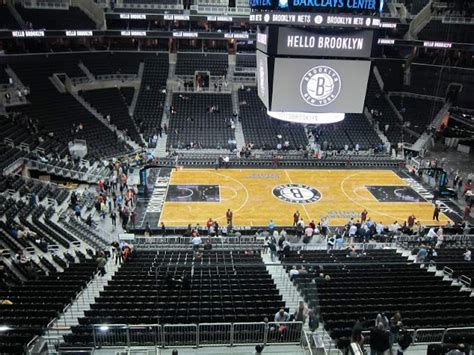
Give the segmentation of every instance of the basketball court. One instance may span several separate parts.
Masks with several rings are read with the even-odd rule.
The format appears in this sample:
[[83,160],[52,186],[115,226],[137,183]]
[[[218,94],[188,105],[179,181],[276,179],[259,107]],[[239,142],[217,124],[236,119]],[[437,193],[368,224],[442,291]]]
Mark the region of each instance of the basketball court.
[[[298,210],[305,222],[312,220],[318,222],[323,215],[329,217],[330,225],[345,225],[350,217],[357,219],[365,208],[368,212],[368,217],[375,221],[390,224],[397,220],[401,225],[412,212],[422,224],[432,224],[433,205],[430,199],[432,195],[405,176],[390,170],[279,170],[225,169],[220,170],[202,169],[172,170],[166,195],[159,221],[168,226],[185,226],[189,223],[204,225],[209,218],[216,220],[222,225],[226,223],[225,214],[230,207],[234,214],[234,226],[266,226],[272,218],[277,227],[292,225],[293,213]],[[440,224],[446,224],[450,219],[444,214],[440,214]]]

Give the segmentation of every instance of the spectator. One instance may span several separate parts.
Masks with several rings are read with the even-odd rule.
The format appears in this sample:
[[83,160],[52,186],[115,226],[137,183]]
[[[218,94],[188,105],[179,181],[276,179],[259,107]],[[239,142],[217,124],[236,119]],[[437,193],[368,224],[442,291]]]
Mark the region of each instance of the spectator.
[[390,345],[390,351],[392,348],[394,343],[398,342],[400,330],[403,326],[400,312],[396,312],[392,318],[391,316],[390,323],[390,337],[389,341]]
[[439,222],[439,218],[440,208],[438,204],[436,204],[433,212],[433,217],[432,219],[437,221],[438,222]]
[[227,226],[228,225],[232,225],[233,221],[233,213],[229,208],[226,213]]
[[116,227],[116,215],[115,211],[112,211],[110,215],[112,223],[112,226],[115,227]]
[[191,241],[192,245],[194,250],[199,250],[200,247],[202,243],[202,240],[199,235],[195,235]]
[[464,214],[463,218],[464,220],[468,220],[470,216],[471,210],[471,209],[470,205],[466,205],[465,209],[464,210]]
[[388,317],[384,314],[386,313],[379,313],[376,318],[375,323],[375,327],[378,327],[380,324],[384,327],[382,328],[384,331],[388,331],[390,327],[390,323]]
[[351,342],[355,342],[361,346],[363,346],[364,342],[364,337],[362,333],[364,326],[363,327],[364,320],[363,318],[359,318],[354,325],[352,329],[351,336]]
[[[321,234],[325,237],[326,237],[329,231],[329,221],[328,217],[322,217],[321,220]],[[317,232],[314,226],[313,225],[313,229],[315,229],[315,233],[317,233]]]
[[24,264],[28,263],[29,260],[25,253],[21,250],[18,250],[16,254],[15,255],[15,260],[17,263]]
[[123,260],[124,262],[128,262],[131,255],[131,250],[130,246],[126,245],[125,246],[123,249]]
[[92,214],[90,214],[87,216],[86,223],[89,227],[92,227]]
[[300,300],[298,309],[295,311],[294,316],[294,320],[296,321],[300,321],[304,323],[305,323],[306,319],[308,315],[309,310],[308,309],[305,305],[303,301],[301,301]]
[[416,258],[416,262],[419,263],[423,263],[427,255],[427,251],[424,245],[421,245],[421,246],[417,254]]
[[371,331],[370,336],[370,343],[371,355],[383,355],[389,348],[389,334],[384,327],[385,326],[381,323],[374,327]]
[[440,248],[444,240],[443,228],[441,226],[438,230],[437,235],[437,241],[435,246],[436,248]]
[[308,315],[308,323],[309,329],[313,332],[314,332],[318,329],[319,325],[319,319],[317,315],[313,310],[309,310]]
[[17,231],[17,238],[19,239],[23,239],[25,237],[25,233],[23,229],[24,228],[20,226]]
[[271,262],[275,261],[275,257],[277,257],[277,249],[276,242],[274,238],[271,238],[271,239],[268,245],[270,252]]
[[351,224],[349,228],[349,232],[350,244],[352,245],[354,241],[354,237],[356,236],[357,230],[357,225],[355,224]]
[[207,239],[205,242],[204,246],[204,250],[212,250],[212,245],[210,239]]
[[313,227],[310,226],[312,225],[308,225],[305,230],[304,233],[305,233],[305,237],[309,239],[313,236],[314,231]]
[[464,261],[470,262],[471,260],[471,252],[467,247],[466,250],[464,254],[463,255],[464,257]]
[[152,236],[152,232],[149,222],[146,223],[145,232],[145,236],[149,236],[148,237]]
[[114,254],[115,264],[121,264],[123,261],[123,254],[122,250],[119,245],[118,242],[113,242],[112,245],[114,249],[113,252]]
[[31,204],[34,206],[38,205],[37,204],[37,197],[35,192],[32,192],[30,196],[31,200]]
[[359,256],[359,255],[353,246],[349,248],[349,254],[348,252],[347,257],[356,258]]
[[402,355],[407,354],[409,353],[405,353],[405,351],[413,341],[413,338],[411,334],[406,330],[401,328],[399,336],[398,343],[397,355]]
[[336,241],[336,236],[334,235],[329,238],[328,238],[327,242],[327,246],[328,250],[330,250],[334,249]]
[[432,240],[437,237],[437,233],[435,232],[435,228],[433,227],[431,227],[428,232],[426,236],[431,240]]
[[293,226],[296,226],[300,219],[300,215],[299,211],[296,211],[293,215]]
[[289,242],[285,239],[283,242],[282,247],[282,255],[286,257],[290,252],[290,250],[291,246]]
[[275,224],[272,219],[271,219],[268,225],[268,229],[271,235],[272,233],[273,235],[273,232],[275,228]]
[[206,223],[207,231],[208,229],[208,234],[210,235],[212,227],[214,226],[214,220],[213,222],[212,218],[209,218]]
[[100,272],[101,276],[105,276],[106,273],[105,266],[107,262],[106,257],[105,259],[105,254],[102,252],[100,252],[99,256],[96,261],[97,261],[98,268]]
[[286,312],[284,308],[282,308],[275,314],[274,321],[275,322],[288,322],[290,318],[289,314]]
[[76,204],[74,209],[75,211],[75,215],[77,219],[80,219],[81,217],[81,208],[79,204]]
[[298,271],[296,266],[293,266],[289,273],[290,279],[292,281],[299,275],[299,271]]

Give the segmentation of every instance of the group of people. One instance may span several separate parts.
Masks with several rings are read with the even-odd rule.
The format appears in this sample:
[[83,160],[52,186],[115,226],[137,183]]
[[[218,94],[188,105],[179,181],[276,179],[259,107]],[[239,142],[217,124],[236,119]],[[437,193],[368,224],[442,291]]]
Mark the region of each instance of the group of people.
[[284,257],[288,255],[290,251],[291,247],[286,231],[283,229],[280,231],[274,230],[272,234],[265,236],[263,253],[267,253],[267,250],[269,250],[271,259],[272,262],[276,260],[279,256]]
[[321,217],[319,222],[316,224],[314,220],[312,220],[306,225],[299,211],[295,211],[293,215],[293,225],[296,229],[296,235],[299,240],[303,236],[303,243],[309,243],[313,236],[321,236],[324,238],[327,236],[330,230],[329,227],[329,220],[327,216]]
[[[436,261],[436,257],[438,256],[437,248],[441,245],[436,244],[435,246],[422,244],[418,249],[416,252],[416,262],[422,264],[422,263]],[[471,262],[472,258],[471,250],[470,250],[467,246],[462,254],[462,260],[466,262]]]
[[207,230],[207,234],[211,237],[224,235],[225,237],[233,228],[233,212],[230,208],[225,212],[226,223],[221,226],[217,220],[218,219],[209,218],[202,227],[200,224],[193,226],[189,223],[183,236],[194,237],[199,236],[202,231],[206,232]]
[[[136,218],[136,214],[134,210],[137,192],[136,187],[128,185],[128,171],[130,166],[128,161],[118,160],[110,163],[111,173],[108,179],[99,179],[97,183],[97,193],[94,204],[95,209],[100,218],[104,220],[109,216],[113,227],[116,228],[117,217],[121,220],[122,230],[126,230],[130,227],[135,229]],[[77,219],[82,219],[82,207],[80,197],[77,193],[73,192],[71,196],[70,204],[74,211]],[[89,214],[85,222],[92,228],[95,223],[91,214]]]
[[281,308],[274,316],[274,322],[277,323],[277,327],[271,328],[270,327],[270,331],[276,331],[279,333],[283,333],[286,331],[288,324],[284,324],[286,323],[295,321],[296,322],[302,322],[304,325],[308,320],[308,325],[310,330],[314,332],[319,326],[319,318],[316,312],[310,309],[305,305],[304,301],[299,301],[298,307],[293,314],[286,312],[285,308]]
[[43,236],[36,233],[26,226],[21,224],[17,224],[11,221],[8,227],[11,235],[14,239],[23,240],[21,239],[29,240],[33,241],[36,246],[38,246],[42,250],[46,250],[48,244]]
[[12,257],[12,261],[23,269],[28,278],[29,279],[33,279],[35,280],[39,278],[41,270],[39,268],[27,254],[28,253],[24,250],[19,249]]
[[132,245],[124,241],[115,241],[111,244],[115,265],[120,264],[128,262],[132,257],[134,250]]
[[407,350],[413,340],[411,335],[404,326],[400,312],[395,312],[391,318],[385,313],[379,313],[374,321],[367,321],[363,318],[357,320],[352,330],[351,343],[356,343],[362,350],[363,348],[365,340],[363,333],[365,326],[370,326],[370,351],[371,355],[383,355],[387,352],[394,355],[394,344],[397,344],[396,353],[398,355],[407,354]]

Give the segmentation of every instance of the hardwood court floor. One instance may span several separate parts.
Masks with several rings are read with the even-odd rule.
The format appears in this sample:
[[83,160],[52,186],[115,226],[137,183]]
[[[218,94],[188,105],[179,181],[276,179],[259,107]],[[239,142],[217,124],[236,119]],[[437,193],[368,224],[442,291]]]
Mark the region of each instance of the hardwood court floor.
[[[272,218],[277,227],[291,225],[294,211],[298,210],[306,223],[311,220],[319,221],[322,216],[329,216],[330,225],[344,225],[352,215],[357,220],[362,210],[367,209],[369,219],[391,225],[396,219],[401,225],[412,212],[422,224],[432,224],[433,203],[424,200],[414,203],[412,198],[404,196],[403,190],[410,190],[419,197],[411,188],[404,188],[409,184],[392,171],[388,170],[261,170],[245,169],[241,170],[227,169],[219,170],[185,169],[172,172],[170,185],[183,185],[188,194],[196,194],[196,185],[216,185],[220,188],[211,187],[206,191],[213,191],[215,198],[220,198],[219,203],[209,198],[209,202],[169,201],[170,195],[165,203],[160,220],[168,226],[185,226],[189,223],[204,225],[209,217],[216,220],[222,225],[225,221],[225,213],[229,207],[234,213],[234,226],[266,226]],[[446,224],[449,218],[440,213],[440,224]],[[293,196],[297,197],[296,202],[308,197],[307,203],[292,203]],[[317,191],[314,203],[310,198],[315,188]],[[275,197],[279,194],[287,197],[283,199]],[[400,198],[411,200],[392,202]],[[380,191],[371,193],[368,188]],[[199,198],[206,199],[206,192]]]

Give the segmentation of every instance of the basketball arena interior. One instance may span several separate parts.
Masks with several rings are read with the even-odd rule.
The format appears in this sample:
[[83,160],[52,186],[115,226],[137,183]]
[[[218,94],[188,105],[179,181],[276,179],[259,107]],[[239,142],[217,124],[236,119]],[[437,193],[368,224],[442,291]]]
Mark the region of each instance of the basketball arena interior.
[[474,2],[469,0],[0,0],[0,354],[55,354],[154,354],[419,355],[472,354],[474,350],[474,266],[471,256],[474,240],[472,179],[474,175]]

